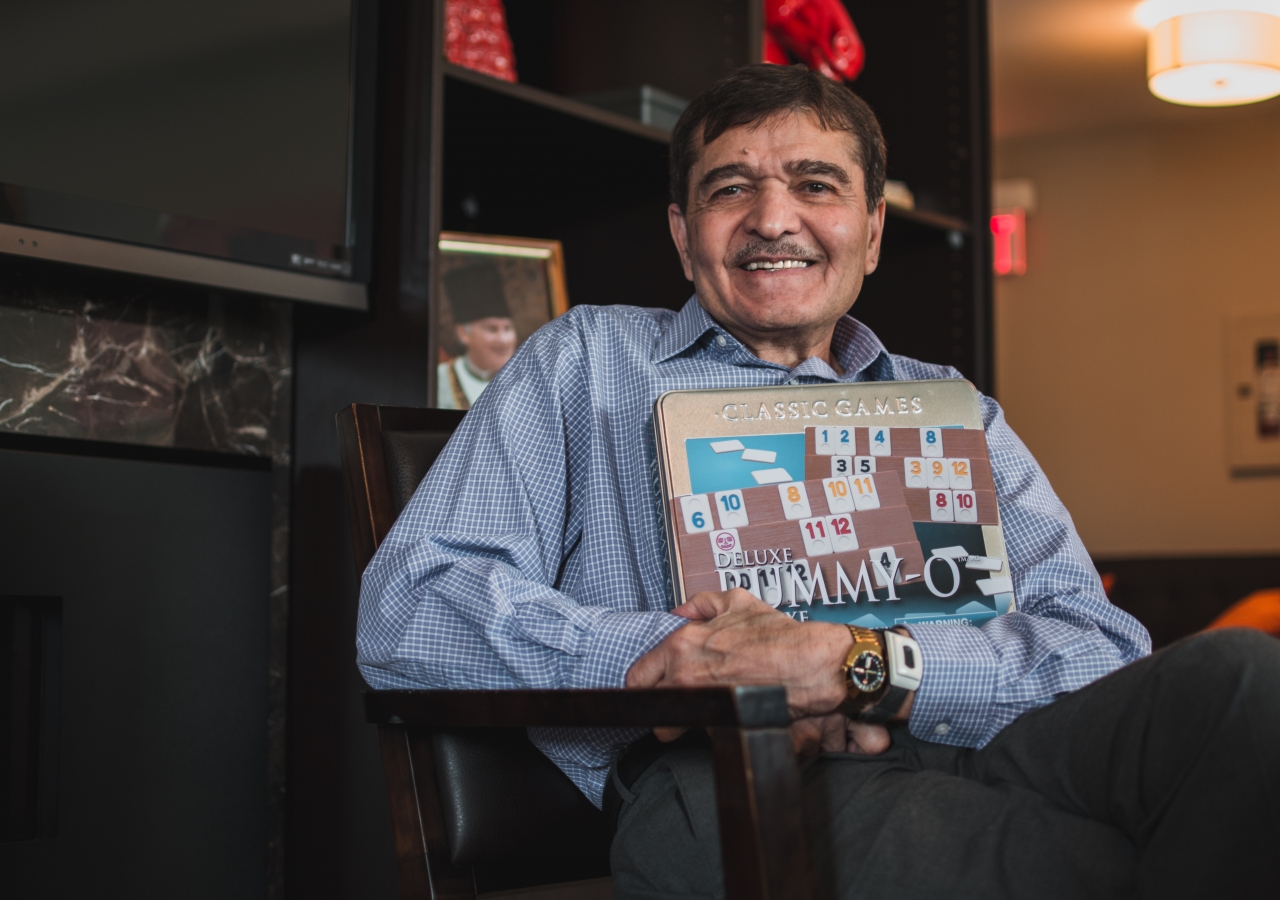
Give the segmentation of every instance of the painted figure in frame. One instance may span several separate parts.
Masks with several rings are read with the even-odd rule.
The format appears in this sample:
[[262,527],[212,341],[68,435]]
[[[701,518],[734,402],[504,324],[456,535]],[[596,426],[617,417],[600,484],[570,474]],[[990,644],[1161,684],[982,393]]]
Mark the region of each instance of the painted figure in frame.
[[456,338],[465,351],[450,361],[439,363],[437,381],[437,403],[440,408],[465,410],[470,408],[497,372],[514,354],[517,344],[517,335],[505,295],[502,277],[493,261],[482,260],[448,272],[442,278],[445,295],[454,321]]

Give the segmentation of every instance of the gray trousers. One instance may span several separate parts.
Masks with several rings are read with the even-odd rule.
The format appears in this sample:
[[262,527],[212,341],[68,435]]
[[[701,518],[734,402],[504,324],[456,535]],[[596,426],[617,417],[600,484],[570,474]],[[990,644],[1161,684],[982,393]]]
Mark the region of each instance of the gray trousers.
[[[1192,637],[1017,719],[980,751],[924,742],[895,725],[892,748],[879,757],[827,753],[802,765],[806,819],[822,897],[910,900],[914,898],[1213,898],[1280,897],[1280,641],[1253,631],[1229,630]],[[615,898],[723,897],[723,885],[711,751],[696,747],[667,753],[635,781],[622,808],[612,849]]]

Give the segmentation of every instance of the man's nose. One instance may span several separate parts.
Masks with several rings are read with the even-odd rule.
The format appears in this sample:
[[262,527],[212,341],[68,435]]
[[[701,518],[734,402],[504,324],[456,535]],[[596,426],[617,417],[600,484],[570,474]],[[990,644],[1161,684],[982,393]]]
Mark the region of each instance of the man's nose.
[[757,193],[755,201],[747,218],[743,223],[747,231],[769,241],[780,239],[785,236],[799,233],[802,226],[794,200],[786,186],[766,182]]

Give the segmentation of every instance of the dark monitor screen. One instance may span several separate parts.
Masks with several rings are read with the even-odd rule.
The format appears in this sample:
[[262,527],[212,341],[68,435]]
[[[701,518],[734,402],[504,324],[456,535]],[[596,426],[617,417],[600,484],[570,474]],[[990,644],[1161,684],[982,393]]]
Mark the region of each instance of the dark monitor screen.
[[356,258],[356,205],[353,190],[353,0],[44,0],[0,5],[0,221],[340,279],[361,278]]

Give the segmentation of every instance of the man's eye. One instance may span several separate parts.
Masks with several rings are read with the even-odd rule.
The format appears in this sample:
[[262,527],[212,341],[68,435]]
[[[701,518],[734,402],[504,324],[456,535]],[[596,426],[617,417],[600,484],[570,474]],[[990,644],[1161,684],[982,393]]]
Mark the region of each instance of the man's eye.
[[738,196],[743,191],[742,186],[738,185],[729,185],[720,189],[715,192],[715,196],[728,197]]
[[805,185],[805,190],[811,193],[825,193],[830,191],[830,187],[828,185],[821,183],[813,182]]

